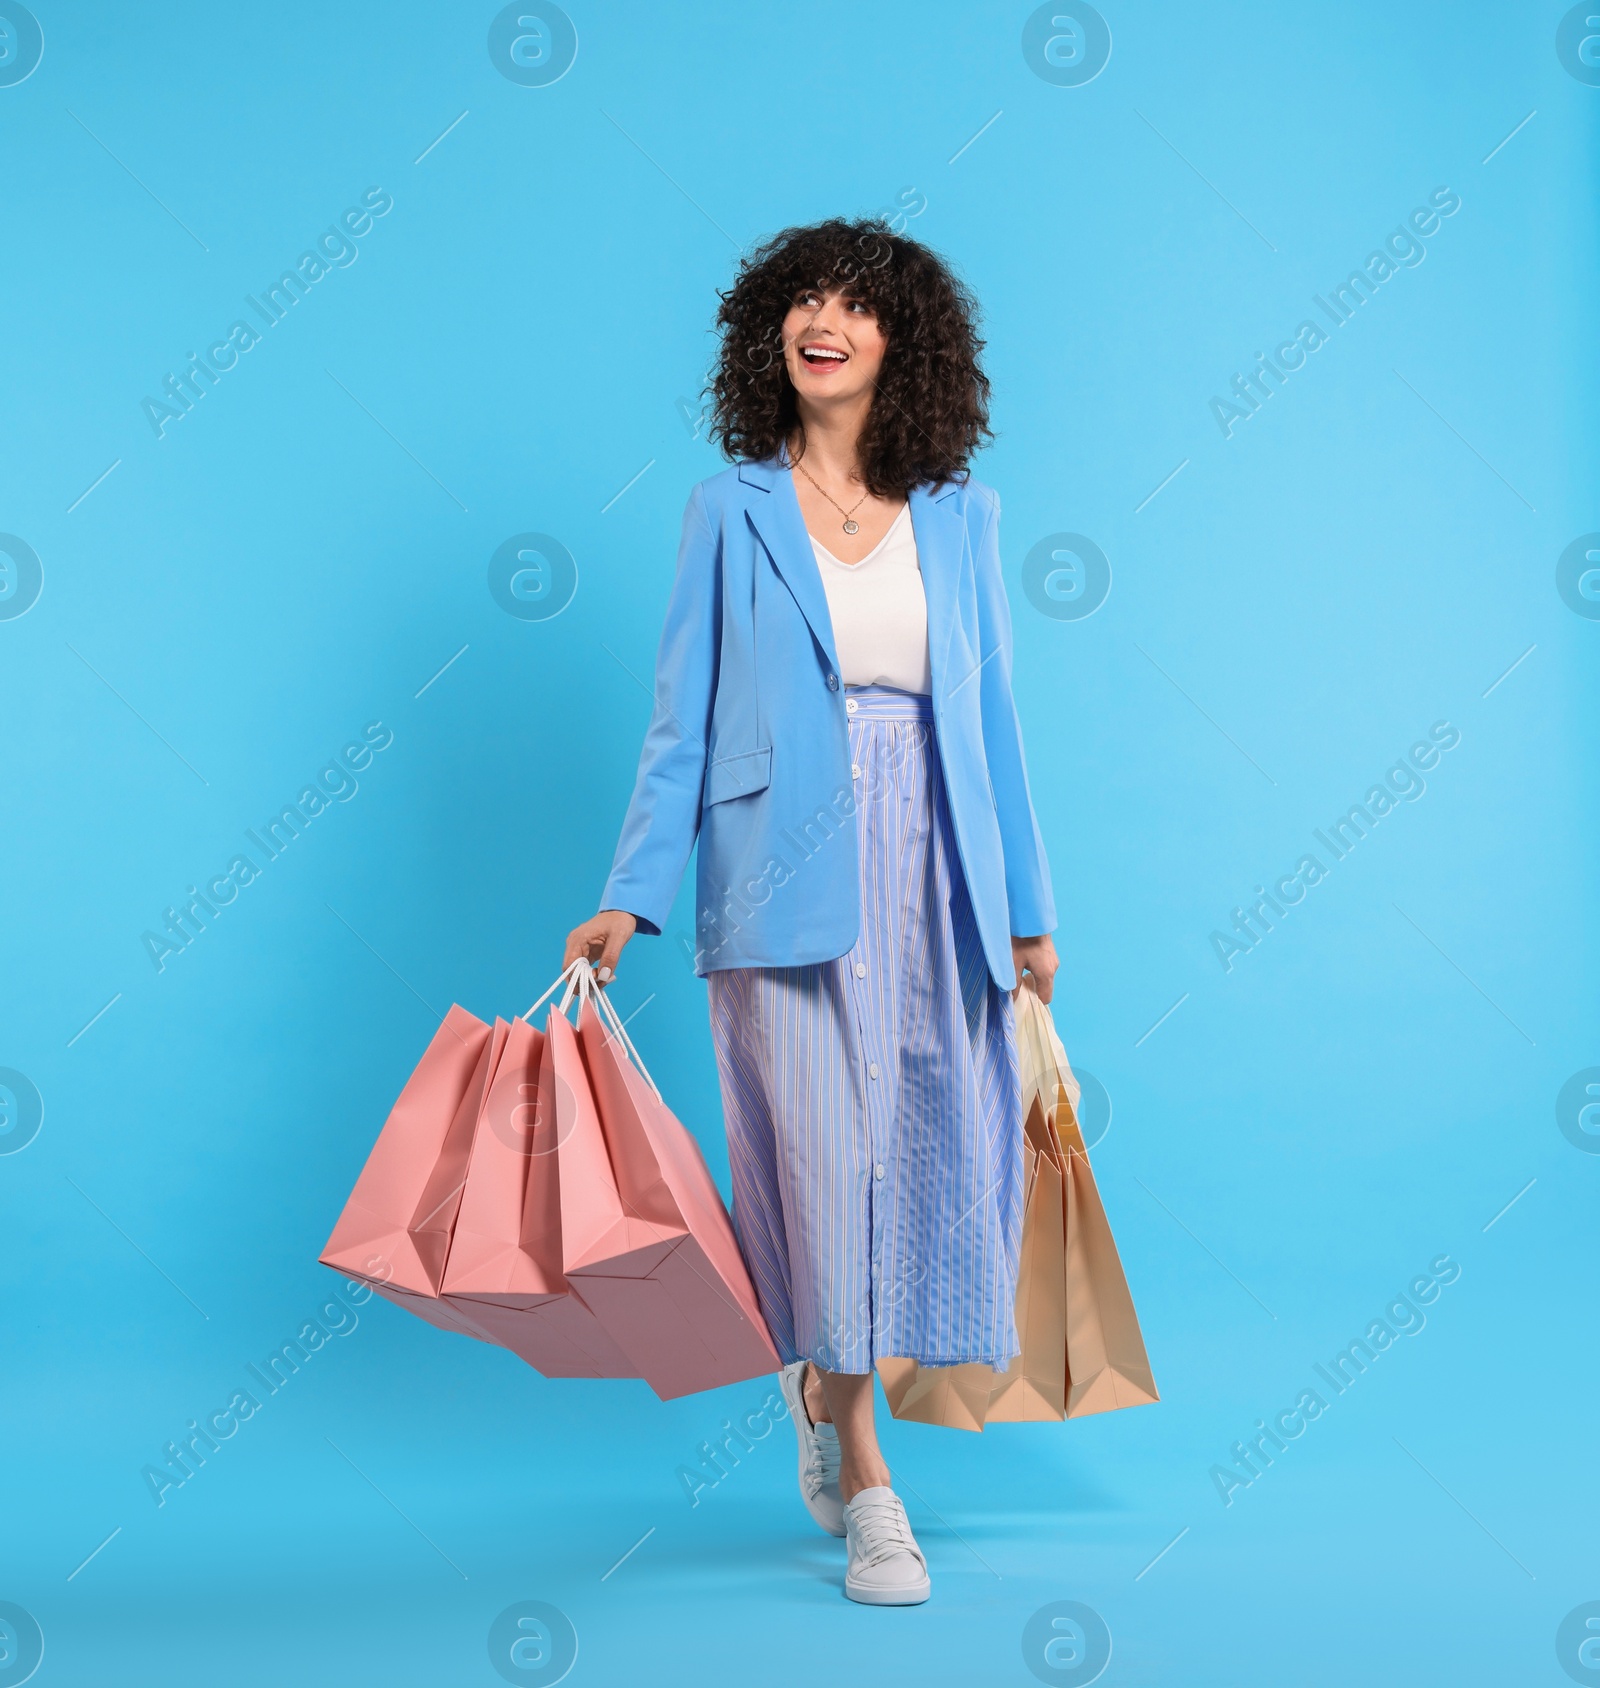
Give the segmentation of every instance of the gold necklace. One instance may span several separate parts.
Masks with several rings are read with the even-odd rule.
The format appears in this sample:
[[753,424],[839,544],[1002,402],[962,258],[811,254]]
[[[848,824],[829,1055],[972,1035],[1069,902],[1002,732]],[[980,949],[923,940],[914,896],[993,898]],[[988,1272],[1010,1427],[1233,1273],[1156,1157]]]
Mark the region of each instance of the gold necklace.
[[859,531],[859,524],[852,519],[853,511],[858,508],[870,494],[866,492],[847,510],[834,499],[803,467],[800,463],[796,462],[793,466],[798,469],[820,494],[838,509],[844,517],[843,530],[846,534],[852,535]]

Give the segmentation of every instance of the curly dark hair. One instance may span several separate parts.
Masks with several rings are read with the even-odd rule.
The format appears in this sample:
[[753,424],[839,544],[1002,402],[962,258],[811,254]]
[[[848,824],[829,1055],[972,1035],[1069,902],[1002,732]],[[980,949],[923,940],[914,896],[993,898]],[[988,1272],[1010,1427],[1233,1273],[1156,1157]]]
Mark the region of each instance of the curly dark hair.
[[981,367],[977,300],[941,257],[922,244],[895,233],[883,218],[829,221],[783,230],[742,260],[734,284],[721,298],[717,321],[722,343],[709,387],[712,399],[710,433],[731,460],[768,460],[796,436],[803,454],[803,430],[783,355],[781,323],[798,295],[807,289],[840,291],[871,306],[887,339],[883,367],[859,447],[863,480],[873,495],[903,497],[918,485],[965,480],[971,454],[992,434],[988,424],[989,382]]

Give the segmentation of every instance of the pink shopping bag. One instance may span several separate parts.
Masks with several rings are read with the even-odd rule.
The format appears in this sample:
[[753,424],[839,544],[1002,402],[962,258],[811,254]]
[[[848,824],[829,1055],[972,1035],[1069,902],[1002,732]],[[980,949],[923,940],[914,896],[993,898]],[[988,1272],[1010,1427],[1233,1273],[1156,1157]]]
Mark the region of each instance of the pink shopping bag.
[[729,1219],[696,1143],[666,1106],[643,1070],[622,1022],[583,962],[574,970],[580,1029],[575,1036],[563,1013],[552,1011],[546,1033],[557,1083],[563,1262],[568,1281],[659,1396],[668,1399],[776,1371],[781,1364],[762,1316]]
[[500,1050],[489,1026],[457,1005],[450,1008],[394,1106],[319,1259],[324,1265],[372,1285],[381,1294],[433,1324],[487,1341],[494,1340],[462,1311],[438,1299],[476,1126]]
[[540,1100],[551,1095],[553,1083],[544,1034],[518,1019],[495,1022],[494,1034],[506,1040],[478,1118],[442,1285],[445,1302],[543,1374],[552,1377],[637,1377],[638,1372],[586,1305],[571,1293],[563,1272],[559,1207],[556,1109]]
[[[507,1348],[548,1376],[643,1377],[665,1399],[772,1372],[779,1364],[727,1214],[696,1144],[662,1101],[586,961],[579,961],[551,989],[566,989],[541,1034],[523,1019],[490,1025],[453,1006],[397,1101],[320,1258],[430,1322]],[[576,997],[580,1030],[566,1017]]]

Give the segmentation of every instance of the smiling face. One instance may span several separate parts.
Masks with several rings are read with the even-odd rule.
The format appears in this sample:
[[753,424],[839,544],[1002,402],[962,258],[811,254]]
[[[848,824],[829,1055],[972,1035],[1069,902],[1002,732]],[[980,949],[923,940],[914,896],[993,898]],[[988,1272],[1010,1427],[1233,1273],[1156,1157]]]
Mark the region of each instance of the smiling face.
[[802,405],[847,403],[871,397],[881,370],[888,342],[870,305],[840,290],[806,289],[797,294],[783,321],[782,332],[786,369]]

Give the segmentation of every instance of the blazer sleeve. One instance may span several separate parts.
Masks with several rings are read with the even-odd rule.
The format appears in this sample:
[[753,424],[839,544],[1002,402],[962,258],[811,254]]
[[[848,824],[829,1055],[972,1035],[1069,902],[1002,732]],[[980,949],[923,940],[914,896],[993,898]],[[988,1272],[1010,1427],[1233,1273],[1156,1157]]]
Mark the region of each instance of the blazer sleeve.
[[974,555],[981,666],[980,693],[985,754],[1002,838],[1011,931],[1014,936],[1040,936],[1054,931],[1057,922],[1049,865],[1031,800],[1020,728],[1012,690],[1012,631],[1009,607],[1002,578],[998,540],[999,500],[990,490],[984,527]]
[[598,906],[632,913],[642,934],[661,935],[699,830],[720,644],[721,574],[719,547],[708,517],[702,488],[696,487],[685,512],[674,584],[668,604],[656,661],[653,711],[611,870]]

